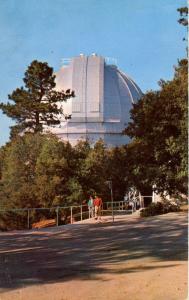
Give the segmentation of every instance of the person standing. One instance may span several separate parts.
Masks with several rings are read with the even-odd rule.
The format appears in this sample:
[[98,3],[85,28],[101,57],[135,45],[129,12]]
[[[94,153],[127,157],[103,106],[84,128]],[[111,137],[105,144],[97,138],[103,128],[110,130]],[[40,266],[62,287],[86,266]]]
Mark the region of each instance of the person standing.
[[94,214],[94,201],[92,197],[91,195],[88,201],[88,206],[89,214],[89,218],[93,218]]
[[99,220],[97,219],[101,220],[101,215],[102,203],[102,199],[100,197],[96,196],[94,200],[95,215],[95,220]]

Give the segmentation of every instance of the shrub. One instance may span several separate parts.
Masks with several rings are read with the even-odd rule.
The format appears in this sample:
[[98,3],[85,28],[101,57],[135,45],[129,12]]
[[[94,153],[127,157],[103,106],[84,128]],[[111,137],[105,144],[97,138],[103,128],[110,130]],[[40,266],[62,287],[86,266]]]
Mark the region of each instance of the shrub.
[[16,230],[22,229],[26,229],[27,227],[27,212],[19,211],[6,211],[0,213],[0,230],[3,231],[9,230],[13,230],[18,229]]
[[180,211],[180,207],[177,204],[169,202],[170,201],[166,201],[162,202],[152,203],[147,207],[145,208],[140,211],[140,216],[143,217],[153,216],[163,214],[170,212],[175,212]]

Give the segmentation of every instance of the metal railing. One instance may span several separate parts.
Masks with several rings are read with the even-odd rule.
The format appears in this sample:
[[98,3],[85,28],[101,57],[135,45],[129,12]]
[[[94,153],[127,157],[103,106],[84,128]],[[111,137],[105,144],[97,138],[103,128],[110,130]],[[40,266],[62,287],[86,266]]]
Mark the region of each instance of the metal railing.
[[0,227],[1,225],[1,220],[10,219],[11,223],[15,224],[15,227],[21,227],[29,229],[33,228],[37,228],[39,222],[39,227],[42,226],[42,221],[48,225],[49,220],[49,226],[57,226],[65,224],[72,224],[75,222],[90,218],[89,217],[88,205],[76,205],[74,206],[58,206],[54,207],[28,208],[22,208],[4,209],[0,209]]
[[[30,208],[26,208],[0,209],[0,230],[3,220],[6,224],[10,219],[11,226],[7,225],[7,227],[19,229],[25,229],[38,228],[52,226],[56,226],[68,224],[72,224],[82,220],[91,218],[91,214],[88,209],[88,205],[86,203],[85,205],[63,206],[50,207]],[[124,201],[104,202],[102,209],[102,215],[111,215],[112,210],[119,215],[120,213],[127,214],[131,214],[140,208],[144,208],[144,197],[152,197],[150,196],[140,196],[140,204],[138,205],[136,201],[130,201],[128,202]],[[44,226],[42,225],[44,221]]]
[[113,206],[113,210],[118,212],[123,211],[133,212],[132,211],[132,209],[128,209],[127,205],[126,205],[125,201],[114,201],[113,203],[111,202],[105,202],[103,205],[103,209],[105,209],[107,211],[112,210],[112,204]]

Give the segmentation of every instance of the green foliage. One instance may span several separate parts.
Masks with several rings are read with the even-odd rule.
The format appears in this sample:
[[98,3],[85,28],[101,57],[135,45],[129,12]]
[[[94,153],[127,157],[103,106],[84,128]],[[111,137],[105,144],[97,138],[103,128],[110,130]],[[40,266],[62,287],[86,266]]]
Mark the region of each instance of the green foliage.
[[14,104],[10,102],[6,103],[0,103],[0,109],[9,117],[16,121],[17,125],[12,127],[11,136],[13,137],[19,133],[23,133],[25,131],[34,132],[34,133],[42,131],[44,126],[46,125],[50,126],[54,124],[59,124],[58,115],[63,113],[62,107],[56,103],[60,103],[74,96],[74,93],[69,90],[65,91],[55,91],[55,75],[53,75],[53,69],[49,67],[47,63],[43,63],[36,60],[34,60],[25,72],[25,76],[23,80],[25,84],[25,89],[24,87],[18,88],[14,91],[8,97]]
[[105,193],[106,193],[107,189],[105,185],[105,181],[107,180],[107,174],[106,170],[108,165],[107,160],[107,150],[102,140],[99,140],[91,150],[87,157],[85,161],[85,179],[88,183],[91,189],[93,188],[95,192],[103,197],[104,197]]
[[188,13],[188,7],[180,7],[182,8],[178,8],[177,10],[180,14],[181,18],[177,21],[184,26],[188,26],[188,18],[187,20]]
[[126,152],[125,165],[126,171],[126,175],[125,179],[128,187],[134,187],[138,190],[144,195],[150,195],[152,191],[152,186],[155,182],[153,180],[155,175],[156,169],[154,166],[153,162],[154,158],[153,157],[153,153],[146,142],[141,139],[136,138],[128,144],[125,148]]
[[2,148],[1,152],[3,152],[3,159],[1,162],[1,170],[0,193],[0,206],[9,208],[18,207],[34,207],[36,204],[36,196],[35,173],[35,168],[37,157],[39,154],[41,146],[44,140],[44,137],[37,134],[36,136],[35,136],[29,134],[24,137],[19,137],[6,145]]
[[175,204],[171,203],[167,201],[162,202],[152,203],[147,207],[145,208],[140,211],[140,216],[143,217],[153,216],[167,213],[172,212],[176,212],[180,211],[180,207]]
[[131,112],[131,121],[125,131],[126,134],[134,139],[127,147],[127,158],[131,176],[135,176],[133,180],[136,187],[138,182],[150,186],[156,185],[159,192],[167,191],[171,194],[176,192],[187,193],[187,96],[187,60],[183,58],[175,69],[175,75],[172,81],[160,81],[160,90],[155,92],[151,91],[145,94],[139,102],[135,104]]
[[26,230],[27,222],[27,212],[15,211],[8,211],[4,212],[0,212],[0,230],[5,231],[3,230],[8,230],[21,229],[25,228]]
[[180,19],[179,17],[178,23],[186,27],[187,31],[186,33],[186,37],[183,38],[183,41],[187,41],[188,39],[188,7],[180,7],[182,8],[178,8],[177,10],[180,14]]
[[[62,206],[77,204],[81,204],[83,200],[87,200],[90,194],[98,194],[102,196],[104,200],[109,200],[110,196],[110,192],[106,182],[112,176],[115,193],[115,199],[119,200],[123,198],[125,189],[124,180],[124,166],[125,152],[124,148],[112,150],[107,149],[102,141],[97,142],[94,148],[91,148],[88,142],[80,142],[74,147],[57,139],[57,137],[52,135],[30,134],[26,134],[23,136],[19,136],[5,146],[1,148],[0,153],[1,160],[0,169],[1,176],[0,185],[0,207],[7,208],[20,208]],[[120,178],[118,166],[122,172],[122,176]]]
[[[120,146],[122,147],[117,147],[109,149],[108,154],[108,158],[106,164],[107,165],[106,172],[106,176],[107,180],[111,180],[112,182],[113,187],[114,199],[115,201],[118,200],[124,199],[125,194],[128,189],[133,183],[133,181],[131,185],[129,181],[131,177],[131,174],[129,174],[129,163],[128,158],[127,147],[125,146]],[[110,200],[110,192],[107,189],[105,192],[109,197],[107,200]]]

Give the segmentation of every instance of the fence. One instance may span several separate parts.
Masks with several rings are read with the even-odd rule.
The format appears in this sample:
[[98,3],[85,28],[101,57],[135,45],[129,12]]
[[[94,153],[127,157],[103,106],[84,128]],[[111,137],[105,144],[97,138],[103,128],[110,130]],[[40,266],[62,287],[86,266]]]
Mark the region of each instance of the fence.
[[[87,205],[77,205],[73,206],[60,206],[48,208],[47,207],[39,208],[1,209],[0,210],[0,230],[5,228],[8,229],[25,229],[38,228],[52,226],[57,226],[67,224],[72,224],[79,221],[90,218],[91,216]],[[144,201],[144,197],[152,197],[150,196],[141,196],[140,200],[140,204],[138,206],[136,201],[132,201],[128,202],[124,201],[107,202],[103,202],[102,215],[109,215],[113,213],[120,214],[131,214],[139,208],[143,207]]]
[[77,206],[65,206],[67,207],[60,206],[48,208],[47,207],[39,208],[31,208],[9,209],[0,209],[0,230],[4,222],[7,228],[26,229],[53,226],[57,226],[65,224],[73,224],[74,222],[81,221],[85,219],[89,218],[88,205],[79,205]]
[[[136,211],[137,209],[144,208],[149,205],[152,201],[152,196],[144,196],[140,195],[135,198],[131,199],[129,199],[126,201],[117,201],[113,202],[113,210],[118,212],[123,211],[128,213],[132,213]],[[103,208],[108,211],[112,209],[112,202],[105,202]]]
[[131,213],[134,211],[132,208],[134,206],[130,205],[130,208],[125,201],[114,201],[116,202],[111,203],[113,202],[105,202],[103,206],[103,210],[106,211],[112,211],[112,206],[113,204],[113,208],[114,212],[118,212]]

